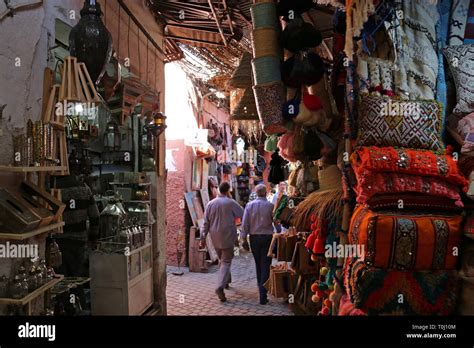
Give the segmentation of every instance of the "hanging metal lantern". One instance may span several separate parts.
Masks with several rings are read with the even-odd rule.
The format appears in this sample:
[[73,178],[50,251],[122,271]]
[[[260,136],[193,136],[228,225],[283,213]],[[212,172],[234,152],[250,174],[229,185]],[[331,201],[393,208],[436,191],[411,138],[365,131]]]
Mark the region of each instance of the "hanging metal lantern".
[[118,125],[114,120],[110,120],[107,124],[105,129],[104,136],[104,149],[110,151],[116,151],[120,150],[121,146],[121,139],[120,130]]
[[85,0],[83,9],[80,11],[81,17],[79,22],[71,31],[69,38],[70,50],[70,54],[78,59],[79,62],[84,62],[94,83],[98,84],[105,72],[105,67],[112,55],[112,38],[110,33],[102,22],[101,17],[102,13],[100,5],[96,0]]

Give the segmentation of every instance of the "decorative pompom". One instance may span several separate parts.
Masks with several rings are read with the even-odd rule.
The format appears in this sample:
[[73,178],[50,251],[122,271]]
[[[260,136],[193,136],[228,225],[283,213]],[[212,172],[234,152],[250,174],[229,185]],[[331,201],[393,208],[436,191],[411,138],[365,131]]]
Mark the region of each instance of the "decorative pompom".
[[318,287],[320,291],[324,291],[328,290],[328,285],[324,282],[319,282]]
[[327,267],[322,267],[320,270],[320,274],[324,276],[326,276],[329,271]]
[[321,310],[321,314],[326,316],[330,314],[330,311],[328,307],[323,307]]
[[323,255],[325,252],[325,240],[321,238],[317,238],[314,244],[313,250],[312,250],[314,254],[321,255]]
[[314,262],[318,261],[318,256],[314,254],[311,255],[311,260]]
[[322,41],[322,36],[320,32],[310,23],[305,22],[302,18],[295,18],[294,20],[290,21],[283,31],[281,35],[281,45],[286,49],[294,53],[316,47],[320,45]]
[[317,283],[313,283],[311,286],[311,290],[314,294],[315,293],[318,291],[318,285]]
[[318,296],[320,298],[324,298],[325,293],[323,291],[319,290],[316,291],[316,296]]
[[329,299],[325,299],[323,302],[324,306],[328,307],[329,309],[332,305],[332,303]]
[[320,298],[319,296],[315,295],[314,294],[311,298],[312,302],[317,303],[319,303],[321,299]]

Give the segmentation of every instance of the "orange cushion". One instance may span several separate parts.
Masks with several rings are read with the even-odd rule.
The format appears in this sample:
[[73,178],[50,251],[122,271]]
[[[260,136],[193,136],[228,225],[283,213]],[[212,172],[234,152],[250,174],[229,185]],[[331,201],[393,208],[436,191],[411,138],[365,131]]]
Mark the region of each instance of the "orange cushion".
[[373,212],[363,204],[357,208],[352,217],[349,236],[349,243],[363,245],[363,259],[368,265],[384,269],[413,270],[448,270],[456,268],[461,237],[461,230],[462,216],[458,215],[452,216],[437,215],[426,213],[421,214],[415,213],[405,213],[401,211],[378,213]]

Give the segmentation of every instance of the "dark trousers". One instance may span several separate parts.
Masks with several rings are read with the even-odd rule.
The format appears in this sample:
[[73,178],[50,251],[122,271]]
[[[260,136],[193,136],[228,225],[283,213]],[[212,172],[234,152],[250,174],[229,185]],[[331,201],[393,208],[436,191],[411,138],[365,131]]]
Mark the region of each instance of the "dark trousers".
[[85,260],[87,243],[83,241],[68,239],[62,239],[58,238],[57,241],[62,254],[62,264],[57,271],[60,274],[62,274],[67,277],[86,277],[89,273],[87,268],[86,270],[86,264]]
[[267,291],[264,287],[265,282],[269,279],[270,271],[270,267],[272,262],[272,258],[267,256],[272,239],[272,235],[250,235],[250,244],[252,252],[256,265],[256,269],[257,279],[261,301],[267,299]]

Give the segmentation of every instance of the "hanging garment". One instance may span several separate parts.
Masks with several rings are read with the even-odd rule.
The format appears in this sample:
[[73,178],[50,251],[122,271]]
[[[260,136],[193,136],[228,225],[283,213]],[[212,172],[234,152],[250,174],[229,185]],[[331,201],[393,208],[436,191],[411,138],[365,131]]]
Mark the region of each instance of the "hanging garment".
[[271,158],[268,177],[268,181],[276,185],[283,181],[285,181],[285,176],[283,168],[286,164],[286,161],[279,155],[278,151],[276,151],[272,154]]
[[450,46],[462,45],[464,42],[464,36],[466,28],[467,17],[468,17],[470,1],[468,0],[452,0],[450,21],[449,24],[449,32],[448,41]]

